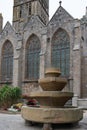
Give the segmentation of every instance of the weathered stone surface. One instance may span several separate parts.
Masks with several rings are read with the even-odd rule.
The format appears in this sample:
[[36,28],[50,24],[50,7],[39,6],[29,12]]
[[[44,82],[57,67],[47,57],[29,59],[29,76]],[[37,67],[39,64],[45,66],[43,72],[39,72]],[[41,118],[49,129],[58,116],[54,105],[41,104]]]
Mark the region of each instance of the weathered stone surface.
[[83,117],[83,111],[81,109],[77,108],[42,108],[28,107],[24,106],[22,109],[21,113],[23,118],[26,120],[38,122],[47,123],[55,123],[53,124],[60,123],[74,123],[81,120]]
[[[64,78],[60,77],[61,78],[57,77],[60,76],[57,74],[60,74],[58,69],[50,68],[52,69],[46,69],[49,71],[46,71],[46,78],[44,78],[40,81],[41,85],[43,85],[43,87],[47,86],[48,85],[49,89],[49,91],[35,92],[30,93],[29,97],[32,98],[34,98],[39,102],[40,106],[39,108],[27,106],[22,107],[22,109],[21,113],[24,119],[30,121],[40,122],[45,123],[55,123],[53,124],[62,123],[71,123],[80,121],[83,117],[83,113],[81,109],[77,108],[73,108],[69,106],[69,108],[65,108],[64,106],[67,101],[73,97],[73,93],[69,92],[56,91],[55,89],[54,89],[56,84],[59,85],[60,88],[62,88],[61,84],[59,83],[65,82],[66,84],[66,80],[61,80]],[[52,87],[54,91],[50,91],[50,88],[51,85],[51,87]],[[59,80],[55,80],[55,78],[59,78]],[[53,84],[51,81],[51,77],[53,81]],[[49,80],[50,85],[46,83],[48,83],[48,82]],[[42,84],[45,82],[46,84]],[[78,114],[79,116],[76,115]],[[51,84],[52,83],[52,86]]]
[[42,108],[42,106],[45,107],[55,107],[53,108],[58,107],[63,107],[67,101],[73,97],[73,93],[71,92],[59,92],[55,91],[57,92],[53,91],[45,91],[41,92],[34,92],[29,94],[31,95],[28,95],[32,98],[35,98],[39,103],[41,106]]
[[44,124],[43,129],[44,130],[53,130],[51,124]]
[[59,77],[61,73],[59,69],[55,68],[54,68],[50,67],[52,68],[47,68],[45,72],[45,78],[40,78],[38,81],[38,82],[40,86],[43,90],[44,91],[61,91],[65,86],[67,82],[68,81],[64,78]]
[[43,79],[39,79],[38,83],[39,81],[39,84],[44,91],[59,91],[63,89],[67,83],[67,80],[64,78],[61,79],[60,77],[47,77]]

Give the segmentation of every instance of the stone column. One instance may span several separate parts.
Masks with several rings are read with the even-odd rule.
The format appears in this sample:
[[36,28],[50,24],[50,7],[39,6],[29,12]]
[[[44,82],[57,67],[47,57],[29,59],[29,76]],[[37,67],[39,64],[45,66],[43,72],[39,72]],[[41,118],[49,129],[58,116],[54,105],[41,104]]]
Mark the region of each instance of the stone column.
[[[81,82],[81,49],[80,44],[81,40],[80,42],[81,38],[80,27],[79,28],[78,24],[76,24],[75,29],[75,37],[74,41],[73,56],[73,91],[76,98],[79,97],[80,97]],[[76,106],[76,101],[75,104]],[[74,105],[74,102],[73,103]]]
[[73,86],[74,94],[77,94],[80,98],[80,93],[81,79],[81,58],[80,54],[81,56],[79,48],[75,49],[77,48],[74,48],[74,52],[73,57],[74,58],[73,61],[73,84],[74,88]]
[[51,42],[50,38],[47,38],[47,42],[46,51],[46,68],[52,67],[51,62]]
[[19,85],[18,81],[19,83],[18,79],[20,78],[18,78],[19,72],[18,73],[19,67],[19,58],[18,57],[14,57],[14,61],[13,70],[13,86],[18,86]]
[[46,35],[44,34],[43,33],[42,37],[41,41],[42,39],[41,43],[41,47],[40,58],[40,78],[43,78],[44,77],[45,69],[45,61],[46,47]]
[[14,55],[14,59],[13,72],[13,86],[20,86],[20,82],[22,82],[20,80],[22,79],[20,78],[22,73],[21,70],[22,72],[21,67],[20,61],[22,57],[21,54],[22,56],[21,51],[22,45],[22,41],[18,41],[18,46],[17,44],[16,50]]
[[42,52],[40,54],[40,78],[43,78],[44,77],[45,69],[45,54],[46,53]]

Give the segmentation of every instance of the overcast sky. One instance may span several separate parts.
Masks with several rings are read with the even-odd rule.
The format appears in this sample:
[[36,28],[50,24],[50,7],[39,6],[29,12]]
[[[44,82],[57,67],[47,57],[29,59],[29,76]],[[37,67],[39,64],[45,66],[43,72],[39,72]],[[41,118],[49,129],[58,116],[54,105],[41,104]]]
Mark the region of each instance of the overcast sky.
[[[62,6],[75,18],[81,18],[85,13],[86,12],[87,0],[62,0]],[[13,0],[1,0],[0,3],[0,13],[2,13],[4,20],[4,25],[5,25],[7,21],[11,21],[9,22],[12,23],[12,19],[13,9]],[[49,0],[50,2],[50,19],[55,12],[59,6],[59,1],[61,0]]]

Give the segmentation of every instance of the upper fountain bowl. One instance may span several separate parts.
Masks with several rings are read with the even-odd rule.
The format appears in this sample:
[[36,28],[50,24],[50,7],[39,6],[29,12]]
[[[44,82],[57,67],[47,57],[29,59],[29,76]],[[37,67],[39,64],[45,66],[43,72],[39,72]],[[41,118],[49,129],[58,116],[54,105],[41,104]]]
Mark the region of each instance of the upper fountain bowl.
[[38,80],[39,84],[44,91],[60,91],[64,88],[67,83],[67,80],[65,78],[57,77],[48,77],[46,78],[40,79]]
[[59,69],[55,68],[47,68],[45,72],[45,77],[59,77],[61,73]]
[[61,73],[59,69],[54,68],[50,68],[46,70],[45,74],[45,78],[41,79],[38,80],[39,84],[44,91],[60,91],[64,88],[67,83],[67,80],[64,78],[59,77],[59,76]]

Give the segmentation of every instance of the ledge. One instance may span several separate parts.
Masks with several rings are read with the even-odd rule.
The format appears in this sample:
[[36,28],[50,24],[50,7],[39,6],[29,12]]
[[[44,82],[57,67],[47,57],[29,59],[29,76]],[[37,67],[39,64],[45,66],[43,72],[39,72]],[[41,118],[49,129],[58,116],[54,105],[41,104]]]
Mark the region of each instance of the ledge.
[[26,79],[21,82],[23,83],[32,83],[33,82],[38,83],[38,80],[30,80]]

